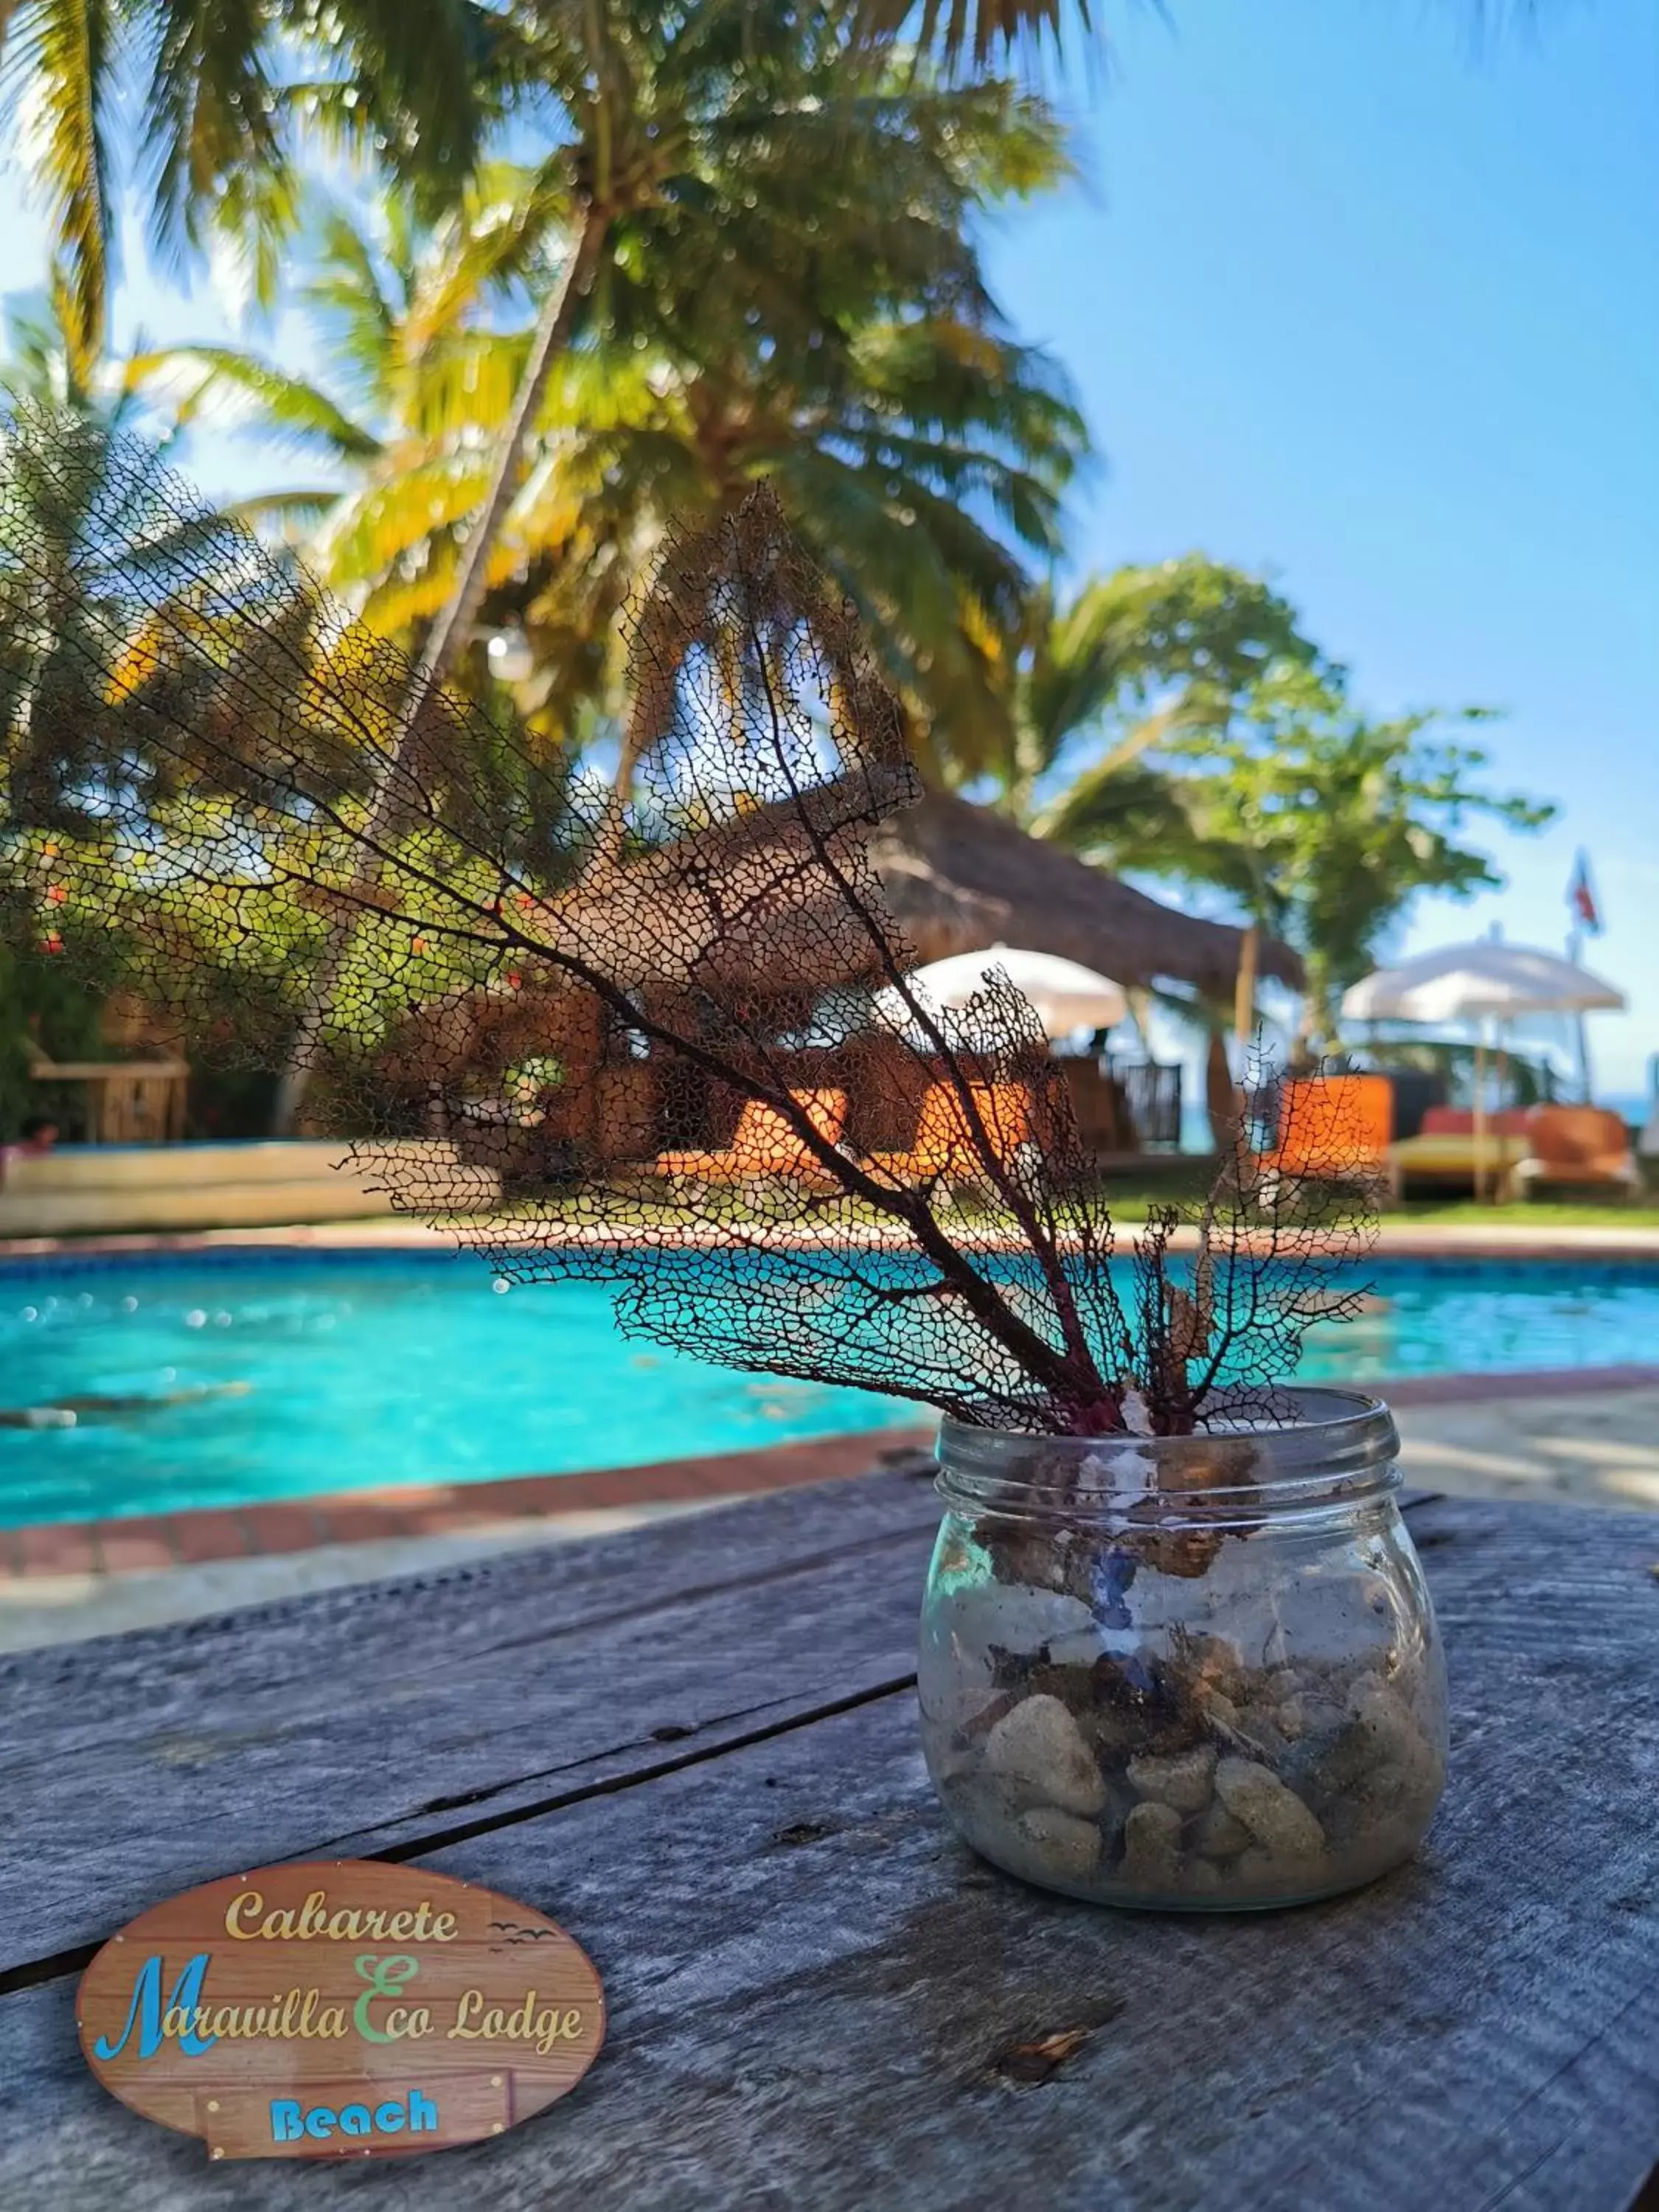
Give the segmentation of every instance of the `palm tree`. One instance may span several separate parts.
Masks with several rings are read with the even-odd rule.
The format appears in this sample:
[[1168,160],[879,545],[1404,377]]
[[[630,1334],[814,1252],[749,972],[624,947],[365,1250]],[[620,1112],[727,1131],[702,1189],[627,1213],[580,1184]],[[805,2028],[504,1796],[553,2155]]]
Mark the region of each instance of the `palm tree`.
[[[924,727],[947,710],[985,727],[999,710],[974,631],[991,635],[1019,618],[1027,582],[1018,548],[1055,553],[1058,496],[1081,450],[1082,425],[1048,362],[1011,340],[986,292],[967,227],[977,209],[1057,174],[1062,155],[1042,110],[1000,85],[948,91],[916,82],[836,116],[813,100],[820,60],[783,129],[718,147],[689,191],[635,211],[582,329],[550,380],[530,445],[528,473],[490,552],[484,611],[529,630],[549,726],[568,725],[572,701],[600,688],[610,622],[667,515],[727,511],[764,476],[803,539],[855,601]],[[137,364],[146,380],[171,381],[184,419],[229,402],[261,435],[322,457],[342,495],[319,486],[249,504],[256,516],[322,520],[308,547],[314,564],[379,627],[415,642],[447,605],[490,461],[489,439],[511,409],[530,337],[518,319],[551,275],[543,178],[501,170],[465,203],[465,216],[422,231],[401,200],[387,206],[381,235],[334,210],[319,223],[319,252],[300,289],[329,357],[325,389],[232,349],[180,348]]]
[[[981,742],[982,726],[950,726],[940,736],[958,781],[989,782],[998,807],[1025,827],[1111,866],[1158,871],[1176,853],[1191,860],[1202,841],[1190,815],[1191,785],[1172,772],[1170,756],[1202,734],[1222,729],[1267,669],[1304,665],[1315,655],[1292,607],[1261,579],[1197,553],[1158,564],[1126,567],[1087,582],[1062,605],[1050,584],[1031,592],[1024,620],[1001,647],[1001,680],[1008,707],[994,744]],[[1152,992],[1131,994],[1136,1018],[1144,1029],[1152,1003],[1210,1031],[1214,1053],[1224,1010]],[[1239,852],[1228,860],[1248,867],[1250,855]]]
[[1486,855],[1461,844],[1465,825],[1480,815],[1524,832],[1544,826],[1554,810],[1526,796],[1487,789],[1484,752],[1437,734],[1442,723],[1483,724],[1489,711],[1467,708],[1450,716],[1430,710],[1375,719],[1356,706],[1344,670],[1311,657],[1279,657],[1240,693],[1230,711],[1170,738],[1155,808],[1075,806],[1061,831],[1088,856],[1220,895],[1232,909],[1296,948],[1308,970],[1298,1047],[1328,1050],[1334,1042],[1340,992],[1376,963],[1380,939],[1419,892],[1465,896],[1501,882]]
[[1315,656],[1293,607],[1262,580],[1199,553],[1158,564],[1126,567],[1088,582],[1061,606],[1050,586],[1032,593],[1024,622],[1006,650],[1004,683],[1009,703],[1001,750],[954,745],[959,775],[990,775],[1001,808],[1037,833],[1077,847],[1097,846],[1132,819],[1143,837],[1167,816],[1167,779],[1148,757],[1194,732],[1224,726],[1242,697],[1267,667],[1280,662],[1305,664]]
[[[770,0],[707,0],[677,20],[627,0],[545,0],[531,10],[504,10],[483,0],[410,0],[389,11],[377,0],[337,0],[325,9],[262,0],[214,9],[185,0],[0,0],[0,91],[14,117],[27,118],[28,169],[46,205],[76,378],[91,380],[105,343],[121,191],[136,185],[150,204],[149,243],[170,263],[198,252],[209,235],[244,257],[258,299],[270,302],[296,210],[296,155],[307,142],[363,157],[433,206],[453,199],[474,173],[494,125],[520,109],[556,112],[568,127],[547,166],[566,194],[570,247],[528,354],[522,405],[511,415],[473,540],[480,563],[509,502],[549,366],[571,336],[578,307],[617,222],[672,184],[692,135],[710,122],[715,84],[730,94],[803,25],[838,44],[852,81],[915,27],[921,48],[980,76],[1017,42],[1061,30],[1059,0],[976,0],[976,14],[929,0],[915,27],[906,7],[853,0],[797,13]],[[478,592],[471,562],[457,577],[456,609],[434,632],[433,675],[441,678],[465,637]]]
[[63,270],[54,268],[48,283],[40,293],[12,296],[4,309],[4,358],[0,360],[0,390],[12,404],[41,413],[58,415],[100,424],[112,432],[133,429],[147,410],[130,363],[99,359],[88,364],[76,337],[75,302]]
[[[589,353],[607,336],[658,347],[715,500],[766,465],[758,438],[739,465],[732,446],[738,417],[769,428],[770,459],[781,471],[811,423],[772,404],[788,359],[819,350],[819,492],[848,414],[846,391],[862,374],[869,398],[861,453],[846,460],[834,489],[884,559],[866,598],[932,595],[934,631],[943,605],[961,605],[952,567],[981,554],[1005,605],[1018,569],[958,501],[1000,502],[1020,529],[1053,528],[1052,502],[1081,428],[1044,363],[1019,353],[997,325],[962,230],[976,187],[957,149],[965,130],[979,146],[981,178],[993,167],[984,148],[1001,134],[998,191],[1035,188],[1060,166],[1051,125],[1000,87],[935,93],[856,51],[844,12],[713,0],[678,17],[616,1],[540,17],[539,64],[573,134],[526,181],[522,237],[546,254],[539,311],[493,460],[476,447],[450,459],[474,512],[429,514],[457,546],[447,596],[428,626],[400,726],[405,734],[461,658],[501,555],[501,538],[558,372],[574,404],[595,396]],[[1030,423],[1047,416],[1047,477],[1008,467],[996,418],[1023,393]],[[952,417],[976,433],[952,486],[927,456],[948,445]],[[994,359],[999,404],[964,406],[976,356]],[[776,220],[767,194],[799,210],[802,192],[815,194],[817,235]],[[921,516],[957,541],[951,560],[921,561]],[[637,459],[677,442],[674,426],[644,425],[631,448]],[[592,486],[577,520],[588,529],[617,490],[615,476]],[[289,1112],[302,1091],[303,1036],[283,1098]],[[887,394],[860,366],[859,342],[871,364],[884,344]],[[726,327],[732,288],[747,289],[744,323]],[[917,277],[944,246],[950,252],[929,293]],[[853,281],[850,233],[869,270]],[[930,354],[938,390],[920,408]],[[592,422],[572,407],[574,447]],[[707,465],[725,449],[724,481]],[[934,656],[918,640],[917,671]],[[892,525],[912,532],[902,554]],[[869,184],[869,205],[848,189]],[[887,522],[886,548],[871,526]]]
[[13,113],[26,120],[28,167],[46,208],[54,262],[64,272],[67,331],[80,377],[89,378],[105,343],[119,198],[126,185],[142,188],[150,206],[150,241],[168,261],[199,250],[210,232],[246,254],[261,296],[269,296],[292,215],[296,152],[307,139],[371,155],[392,174],[427,193],[454,192],[471,169],[486,126],[520,80],[523,41],[507,17],[478,0],[406,0],[390,10],[375,0],[337,0],[327,9],[299,9],[267,0],[213,7],[195,0],[14,0],[0,10],[3,88]]
[[[367,850],[373,848],[385,799],[408,738],[462,653],[486,586],[491,554],[513,501],[531,434],[543,408],[550,376],[574,337],[588,291],[629,217],[677,191],[698,192],[700,165],[720,143],[776,131],[787,121],[792,103],[778,100],[780,67],[787,82],[805,42],[827,45],[859,67],[855,40],[844,11],[826,7],[799,9],[784,0],[708,0],[673,16],[642,0],[550,0],[534,15],[526,74],[568,124],[568,135],[544,166],[538,184],[565,209],[565,248],[555,281],[548,287],[479,510],[469,525],[448,600],[429,629],[386,759],[386,784],[372,798]],[[311,1024],[295,1038],[277,1097],[277,1130],[289,1127],[306,1086],[305,1061],[326,1017],[349,943],[344,923],[324,962]]]

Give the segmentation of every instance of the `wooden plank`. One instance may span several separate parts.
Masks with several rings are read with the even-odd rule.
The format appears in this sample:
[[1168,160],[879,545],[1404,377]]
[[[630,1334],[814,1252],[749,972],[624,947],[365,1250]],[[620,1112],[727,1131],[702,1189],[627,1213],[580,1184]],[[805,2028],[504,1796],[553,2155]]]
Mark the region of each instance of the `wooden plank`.
[[222,1724],[261,1692],[297,1692],[312,1682],[410,1680],[430,1669],[544,1638],[580,1635],[604,1620],[789,1571],[792,1562],[936,1526],[939,1510],[930,1480],[913,1474],[876,1475],[809,1486],[588,1540],[520,1548],[420,1573],[308,1594],[175,1624],[0,1656],[0,1790],[15,1759],[35,1755],[48,1729],[60,1753],[123,1740],[135,1726]]
[[400,1851],[751,1736],[912,1674],[921,1588],[939,1507],[927,1480],[892,1475],[840,1481],[585,1545],[515,1553],[435,1576],[325,1594],[214,1620],[21,1656],[0,1672],[0,1978],[90,1943],[161,1894],[252,1862]]
[[100,1081],[111,1079],[187,1077],[191,1072],[187,1062],[170,1060],[106,1063],[92,1062],[37,1062],[28,1070],[33,1078],[45,1082],[63,1081]]
[[[795,1563],[933,1530],[940,1510],[927,1474],[912,1472],[817,1484],[603,1538],[512,1552],[422,1573],[345,1587],[171,1625],[0,1656],[0,1807],[27,1769],[175,1728],[185,1736],[236,1727],[262,1694],[303,1698],[314,1685],[331,1701],[346,1676],[360,1689],[387,1680],[404,1686],[472,1656],[584,1633],[603,1620],[794,1571]],[[1408,1507],[1434,1495],[1407,1491]],[[0,1837],[0,1897],[3,1896],[3,1838]]]
[[559,2109],[493,2145],[395,2169],[210,2171],[198,2147],[146,2126],[104,2097],[75,2057],[67,1978],[0,2002],[0,2202],[76,2212],[111,2204],[276,2211],[370,2201],[409,2212],[520,2212],[573,2200],[596,2212],[722,2212],[732,2205],[959,2212],[1039,2203],[1057,2212],[1624,2212],[1659,2153],[1659,1703],[1655,1668],[1659,1534],[1650,1519],[1439,1502],[1418,1516],[1451,1652],[1454,1779],[1422,1859],[1359,1896],[1287,1914],[1192,1919],[1104,1912],[1035,1893],[977,1863],[946,1833],[927,1787],[905,1692],[456,1845],[430,1862],[546,1911],[589,1949],[607,1983],[611,2038],[591,2078]]

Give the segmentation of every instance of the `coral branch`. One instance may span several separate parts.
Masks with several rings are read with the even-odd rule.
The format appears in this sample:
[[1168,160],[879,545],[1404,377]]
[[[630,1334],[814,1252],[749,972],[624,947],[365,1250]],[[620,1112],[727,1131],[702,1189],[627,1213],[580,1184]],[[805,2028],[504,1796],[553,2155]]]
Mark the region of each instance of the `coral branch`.
[[613,777],[447,690],[402,728],[415,669],[287,562],[198,503],[146,448],[86,424],[18,415],[0,460],[0,896],[9,924],[142,998],[195,1055],[308,1066],[313,1127],[348,1132],[395,1206],[439,1220],[514,1280],[608,1279],[622,1326],[728,1364],[923,1399],[976,1422],[1077,1433],[1200,1424],[1210,1392],[1287,1373],[1305,1326],[1352,1295],[1330,1274],[1359,1248],[1355,1179],[1342,1172],[1265,1188],[1240,1131],[1196,1227],[1199,1259],[1188,1268],[1174,1213],[1153,1221],[1124,1263],[1063,1082],[1029,1004],[994,974],[962,1024],[943,1022],[908,980],[915,959],[889,916],[868,848],[873,831],[916,794],[901,710],[876,673],[851,607],[800,555],[763,489],[706,532],[674,533],[633,611],[623,772]]

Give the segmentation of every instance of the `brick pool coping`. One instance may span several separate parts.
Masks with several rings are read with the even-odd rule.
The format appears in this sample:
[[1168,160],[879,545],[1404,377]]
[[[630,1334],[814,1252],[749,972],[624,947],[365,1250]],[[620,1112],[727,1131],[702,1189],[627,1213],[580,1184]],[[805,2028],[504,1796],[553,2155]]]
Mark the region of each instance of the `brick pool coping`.
[[[933,1447],[931,1429],[912,1426],[856,1432],[748,1450],[564,1474],[507,1478],[466,1485],[430,1485],[343,1492],[227,1508],[192,1509],[166,1514],[0,1528],[0,1583],[60,1576],[112,1576],[306,1551],[322,1546],[489,1529],[492,1526],[607,1509],[713,1502],[866,1473],[879,1464],[921,1463]],[[1443,1406],[1503,1399],[1559,1397],[1659,1386],[1659,1363],[1586,1368],[1418,1376],[1377,1387],[1395,1407]]]
[[498,1524],[621,1507],[690,1503],[747,1495],[866,1472],[883,1462],[908,1460],[932,1449],[930,1430],[895,1428],[823,1437],[756,1449],[566,1474],[502,1478],[477,1483],[369,1488],[220,1508],[189,1509],[162,1514],[0,1528],[0,1580],[72,1574],[118,1574],[310,1550],[320,1546],[481,1530]]
[[[286,1225],[0,1237],[0,1263],[78,1255],[111,1258],[231,1251],[416,1251],[481,1258],[456,1232],[403,1218]],[[1381,1218],[1376,1249],[1380,1257],[1407,1258],[1659,1260],[1659,1226],[1620,1222],[1614,1213],[1605,1225],[1403,1222]],[[863,1224],[849,1240],[870,1250],[902,1241],[901,1232]],[[778,1249],[816,1249],[824,1240],[793,1231],[773,1239]],[[606,1232],[570,1224],[557,1241],[574,1244],[601,1241]],[[1171,1249],[1193,1249],[1197,1231],[1185,1225],[1174,1233]],[[534,1239],[550,1242],[550,1231],[538,1226]],[[1131,1220],[1123,1225],[1131,1233],[1141,1224]],[[504,1237],[498,1249],[507,1251],[512,1240]],[[702,1241],[719,1241],[712,1229]],[[684,1242],[701,1241],[687,1232]]]

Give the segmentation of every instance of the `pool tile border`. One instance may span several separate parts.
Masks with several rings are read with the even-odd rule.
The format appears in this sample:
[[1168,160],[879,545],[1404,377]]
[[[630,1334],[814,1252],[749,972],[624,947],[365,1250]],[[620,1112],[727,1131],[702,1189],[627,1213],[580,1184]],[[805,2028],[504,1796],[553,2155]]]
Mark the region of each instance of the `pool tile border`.
[[912,1427],[860,1431],[744,1451],[566,1474],[505,1478],[473,1484],[416,1486],[343,1492],[239,1507],[193,1509],[163,1514],[0,1529],[0,1581],[126,1574],[306,1551],[319,1547],[489,1528],[507,1522],[647,1504],[686,1504],[741,1496],[862,1474],[879,1464],[925,1464],[933,1445],[929,1429]]
[[[709,1502],[860,1474],[880,1464],[924,1466],[932,1449],[932,1431],[918,1426],[860,1431],[749,1450],[565,1474],[506,1478],[468,1485],[433,1485],[337,1492],[227,1508],[191,1509],[168,1514],[0,1528],[0,1582],[125,1575],[392,1538],[487,1530],[504,1523],[641,1505]],[[1659,1364],[1419,1376],[1376,1387],[1395,1407],[1446,1406],[1498,1399],[1554,1397],[1659,1387]]]
[[[183,1230],[167,1229],[0,1236],[0,1267],[49,1261],[88,1266],[146,1258],[275,1260],[288,1256],[398,1259],[416,1253],[437,1258],[480,1257],[456,1232],[403,1217],[330,1223]],[[1611,1206],[1605,1224],[1447,1223],[1381,1217],[1376,1251],[1382,1259],[1457,1259],[1522,1261],[1535,1259],[1655,1261],[1659,1259],[1659,1225],[1626,1223]],[[872,1250],[900,1241],[898,1232],[868,1226],[857,1240]],[[772,1239],[777,1249],[814,1249],[822,1239],[787,1232]],[[574,1245],[594,1240],[606,1232],[572,1226],[560,1241]],[[1175,1231],[1173,1249],[1194,1249],[1198,1231],[1188,1224]]]

